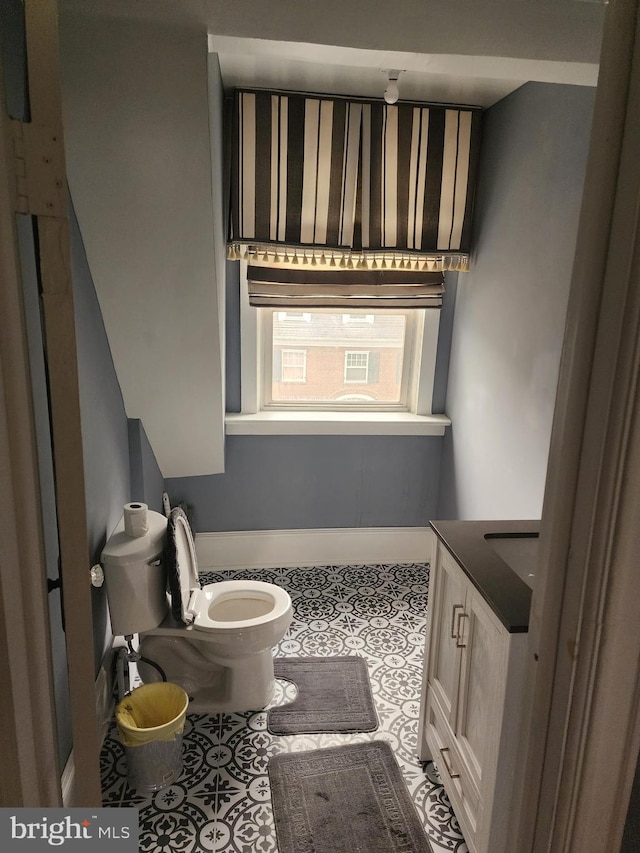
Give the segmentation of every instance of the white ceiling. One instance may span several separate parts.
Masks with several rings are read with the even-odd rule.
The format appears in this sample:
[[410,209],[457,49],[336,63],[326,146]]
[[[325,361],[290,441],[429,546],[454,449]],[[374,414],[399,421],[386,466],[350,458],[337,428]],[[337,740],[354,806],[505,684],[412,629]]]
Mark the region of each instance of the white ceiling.
[[399,71],[400,98],[405,100],[452,103],[489,107],[529,80],[593,86],[597,84],[597,65],[593,63],[460,55],[426,54],[375,50],[216,35],[209,35],[209,50],[218,54],[225,89],[236,87],[259,87],[379,98],[383,96],[389,69]]
[[384,69],[400,69],[401,99],[489,106],[529,80],[596,86],[605,0],[387,0],[323,0],[317,3],[298,0],[153,0],[60,0],[61,10],[106,18],[134,19],[208,33],[209,50],[218,54],[225,88],[236,86],[275,88],[381,98],[387,81]]

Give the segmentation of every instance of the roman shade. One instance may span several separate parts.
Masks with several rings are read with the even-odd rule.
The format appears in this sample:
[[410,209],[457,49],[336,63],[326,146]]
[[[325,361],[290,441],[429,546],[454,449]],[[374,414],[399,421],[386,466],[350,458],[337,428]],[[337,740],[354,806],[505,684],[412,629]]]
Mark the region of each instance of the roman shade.
[[407,103],[388,105],[383,102],[315,95],[240,89],[234,95],[232,116],[229,257],[246,259],[281,268],[291,267],[395,270],[399,269],[432,272],[467,269],[473,200],[479,149],[479,108]]
[[332,308],[344,311],[367,308],[391,308],[395,309],[418,308],[440,308],[442,303],[443,285],[443,272],[426,272],[403,269],[380,270],[350,269],[285,268],[249,263],[247,270],[247,275],[250,304],[259,307],[277,307],[289,309],[306,310],[321,308]]

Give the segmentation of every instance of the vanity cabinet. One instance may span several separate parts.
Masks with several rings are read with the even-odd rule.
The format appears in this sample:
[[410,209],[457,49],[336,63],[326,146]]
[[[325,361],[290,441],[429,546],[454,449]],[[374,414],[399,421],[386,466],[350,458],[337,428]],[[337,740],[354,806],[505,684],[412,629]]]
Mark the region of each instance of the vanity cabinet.
[[442,541],[434,536],[430,576],[423,682],[419,734],[419,758],[435,762],[471,853],[507,853],[507,833],[512,795],[516,782],[516,765],[527,636],[526,632],[509,630],[495,612],[462,566]]

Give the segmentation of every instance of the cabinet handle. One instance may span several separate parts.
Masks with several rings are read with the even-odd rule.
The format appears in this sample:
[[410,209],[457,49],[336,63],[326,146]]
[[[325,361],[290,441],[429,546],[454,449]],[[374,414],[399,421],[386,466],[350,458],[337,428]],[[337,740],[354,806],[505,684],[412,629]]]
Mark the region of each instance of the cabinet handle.
[[[451,638],[457,641],[460,639],[457,632],[456,623],[456,616],[458,610],[463,611],[465,605],[457,604],[454,605],[452,610],[451,631]],[[455,644],[458,645],[458,642]]]
[[463,637],[461,635],[461,624],[463,619],[468,618],[468,613],[462,612],[459,616],[458,621],[456,638],[456,648],[464,648],[468,645],[463,641]]
[[452,779],[459,778],[460,774],[458,773],[454,773],[445,753],[449,753],[449,747],[439,749],[443,762],[448,774]]

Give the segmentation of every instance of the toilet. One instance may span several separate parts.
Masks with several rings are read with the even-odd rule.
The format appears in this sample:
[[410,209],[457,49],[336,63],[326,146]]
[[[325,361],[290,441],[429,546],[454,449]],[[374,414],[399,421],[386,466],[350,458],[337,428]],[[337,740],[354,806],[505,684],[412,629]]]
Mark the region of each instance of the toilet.
[[140,634],[138,671],[144,683],[161,680],[160,667],[168,680],[181,686],[190,697],[189,713],[238,712],[263,708],[270,701],[275,683],[272,649],[284,636],[292,620],[292,603],[287,592],[275,584],[252,580],[231,580],[200,586],[194,542],[188,519],[182,508],[175,507],[167,517],[152,511],[147,512],[146,533],[133,537],[125,531],[124,515],[105,545],[102,556],[113,634],[127,637]]

